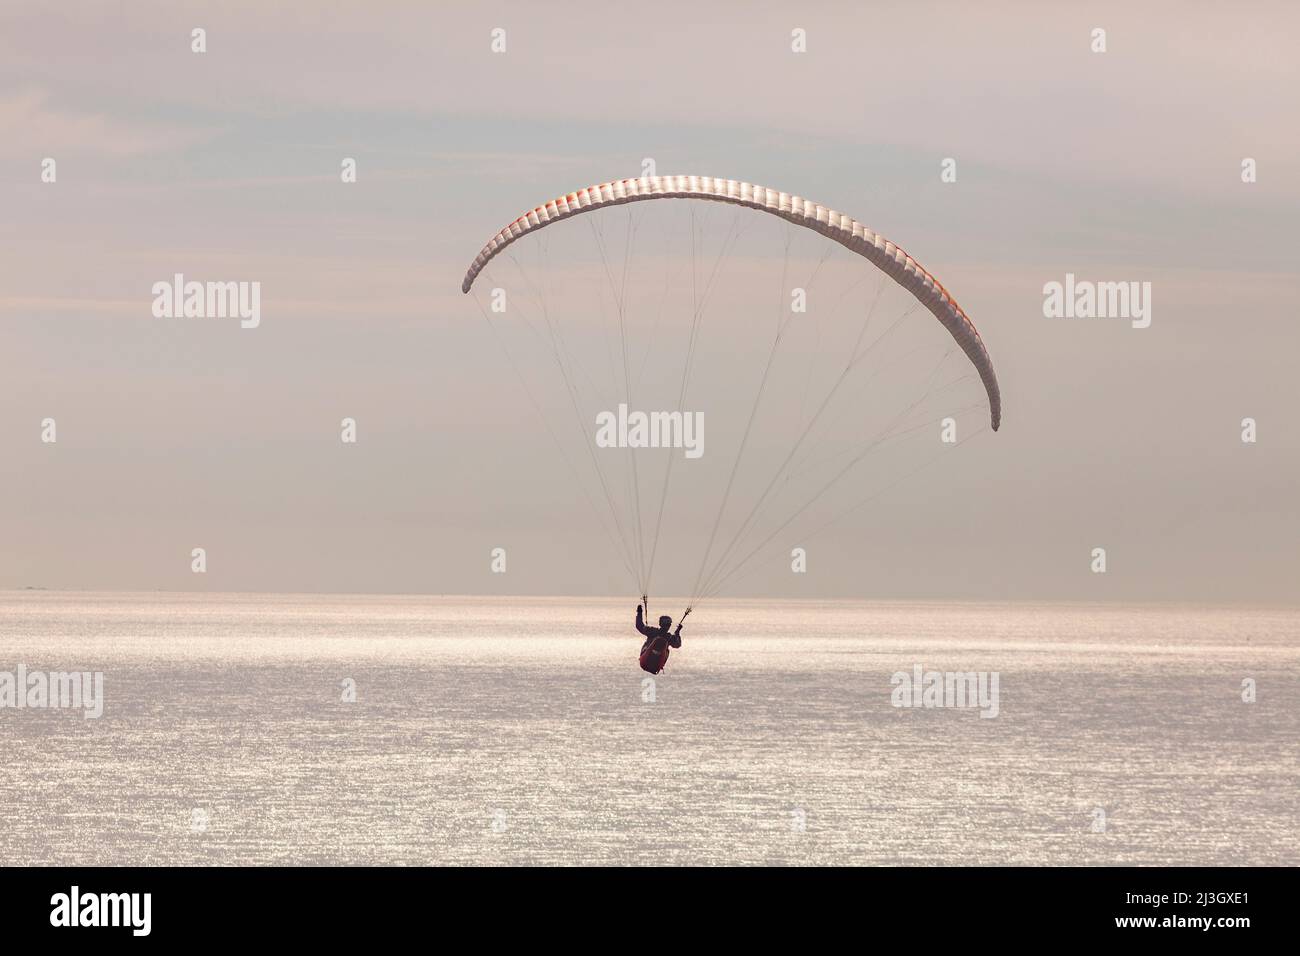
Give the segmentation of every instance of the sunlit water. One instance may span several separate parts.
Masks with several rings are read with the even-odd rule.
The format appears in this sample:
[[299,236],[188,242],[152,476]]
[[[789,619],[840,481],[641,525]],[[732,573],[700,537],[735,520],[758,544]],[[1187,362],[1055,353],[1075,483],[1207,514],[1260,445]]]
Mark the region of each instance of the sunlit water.
[[[1300,611],[1263,609],[783,602],[711,603],[688,619],[683,645],[651,688],[638,668],[630,604],[598,600],[11,592],[0,594],[0,670],[103,670],[106,702],[98,721],[69,710],[0,709],[0,862],[7,864],[448,863],[1299,864]],[[990,720],[971,710],[892,707],[890,676],[914,667],[999,672],[1000,713]],[[1242,702],[1246,678],[1256,681],[1257,701]],[[347,678],[355,680],[356,702],[343,700]]]

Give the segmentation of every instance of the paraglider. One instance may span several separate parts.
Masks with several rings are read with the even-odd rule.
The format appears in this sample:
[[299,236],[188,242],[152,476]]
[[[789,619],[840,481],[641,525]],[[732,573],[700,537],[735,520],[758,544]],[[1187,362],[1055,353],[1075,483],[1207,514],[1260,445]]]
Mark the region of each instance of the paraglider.
[[[478,305],[640,594],[649,594],[664,525],[675,538],[675,554],[700,553],[683,618],[698,602],[717,593],[806,515],[821,510],[823,521],[799,540],[819,532],[919,471],[901,468],[863,500],[835,503],[833,490],[861,494],[859,483],[844,481],[867,456],[927,452],[923,467],[935,458],[932,427],[942,419],[950,436],[955,419],[981,405],[993,432],[1000,427],[1002,407],[997,377],[978,330],[944,285],[901,248],[848,216],[794,195],[735,180],[688,176],[653,176],[595,184],[533,208],[502,229],[480,250],[463,278],[462,292],[471,293],[479,276],[504,260],[518,274],[510,286],[532,294],[527,309],[513,295],[514,313]],[[664,423],[697,423],[702,435],[705,412],[687,410],[688,400],[709,407],[711,443],[736,447],[729,469],[711,470],[700,446],[673,454],[661,447],[681,442],[632,441],[629,410],[647,409]],[[556,257],[545,241],[527,266],[514,255],[513,244],[563,220],[588,217],[596,251]],[[685,200],[686,215],[665,225],[652,244],[641,240],[646,220],[628,209],[622,250],[604,233],[610,210],[648,202],[647,209],[673,205]],[[770,349],[745,359],[747,344],[762,339],[752,318],[757,292],[779,277],[774,303],[777,322]],[[646,639],[639,659],[644,670],[658,674],[681,633],[645,625],[638,607],[637,629]],[[738,245],[761,229],[738,218],[749,209],[760,214],[754,222],[784,221],[784,232],[768,239],[781,255],[779,270]],[[721,280],[731,274],[738,283],[727,315],[736,325],[712,341],[702,331]],[[681,362],[660,360],[655,349],[674,318],[686,343]],[[903,290],[898,317],[873,337],[886,287]],[[921,306],[947,331],[948,343],[905,322]],[[657,509],[644,486],[646,461],[663,461]],[[685,459],[676,472],[695,484],[673,496],[680,519],[666,518],[676,459]],[[720,205],[736,207],[737,218],[725,232],[706,212]],[[839,283],[816,300],[821,311],[805,307],[814,283]],[[862,314],[861,329],[838,321],[845,302]],[[550,385],[529,380],[552,362],[558,374]],[[956,400],[966,380],[977,379],[983,394]],[[551,423],[572,413],[578,446],[564,447],[575,432]],[[697,371],[708,348],[717,365],[710,376]],[[606,463],[625,461],[622,490]],[[721,501],[713,515],[692,514],[707,500]],[[751,501],[739,521],[727,510],[736,501]],[[957,351],[970,364],[954,370],[946,360]],[[514,353],[532,345],[539,355],[520,362]],[[827,265],[838,246],[853,255]],[[778,463],[772,470],[753,461],[761,454]],[[798,267],[809,273],[797,284],[788,274]],[[566,293],[575,298],[560,309],[555,298]],[[737,399],[752,393],[752,406]]]

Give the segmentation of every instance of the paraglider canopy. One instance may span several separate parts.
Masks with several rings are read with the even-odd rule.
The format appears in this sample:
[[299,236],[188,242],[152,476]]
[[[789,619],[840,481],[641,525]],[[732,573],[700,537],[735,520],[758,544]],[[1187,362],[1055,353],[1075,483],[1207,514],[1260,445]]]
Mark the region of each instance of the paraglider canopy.
[[633,202],[657,199],[691,199],[730,203],[766,212],[820,233],[868,259],[915,296],[947,328],[978,370],[988,394],[991,426],[995,432],[1000,425],[1001,409],[1000,391],[989,355],[975,326],[942,284],[902,249],[850,217],[800,197],[739,181],[691,176],[656,176],[614,181],[592,186],[553,200],[526,213],[501,230],[483,248],[468,269],[461,290],[467,294],[479,274],[493,258],[518,239],[534,231],[577,214]]

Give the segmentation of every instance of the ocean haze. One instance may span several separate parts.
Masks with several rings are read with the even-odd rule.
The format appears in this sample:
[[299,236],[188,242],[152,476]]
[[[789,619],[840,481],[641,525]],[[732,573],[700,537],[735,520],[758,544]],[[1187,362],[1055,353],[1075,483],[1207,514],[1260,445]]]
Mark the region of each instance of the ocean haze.
[[[649,702],[628,602],[598,599],[47,592],[0,593],[0,669],[104,671],[105,715],[96,721],[68,711],[0,710],[7,765],[0,777],[0,864],[520,864],[1299,864],[1300,616],[1294,609],[1142,605],[768,601],[715,602],[695,610]],[[924,670],[997,671],[1000,714],[983,720],[977,711],[892,707],[890,676]],[[1241,699],[1246,678],[1257,684],[1256,702]],[[342,700],[347,678],[355,681],[356,701]],[[651,610],[678,615],[668,600]]]

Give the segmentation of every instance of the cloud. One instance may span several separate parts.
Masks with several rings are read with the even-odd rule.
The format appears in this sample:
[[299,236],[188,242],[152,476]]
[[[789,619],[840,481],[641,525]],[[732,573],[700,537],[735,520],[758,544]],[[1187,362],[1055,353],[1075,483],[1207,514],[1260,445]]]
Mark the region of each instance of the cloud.
[[53,104],[51,94],[42,90],[28,90],[0,97],[0,126],[12,134],[0,139],[0,155],[11,157],[37,155],[58,158],[71,154],[97,154],[115,158],[127,158],[187,149],[211,139],[220,134],[218,130],[127,119],[105,112],[61,108]]

